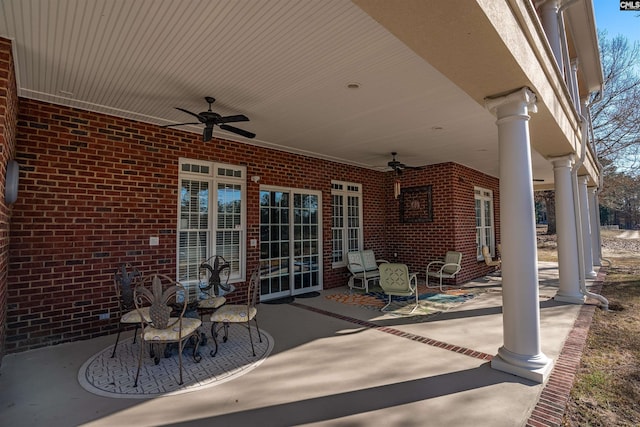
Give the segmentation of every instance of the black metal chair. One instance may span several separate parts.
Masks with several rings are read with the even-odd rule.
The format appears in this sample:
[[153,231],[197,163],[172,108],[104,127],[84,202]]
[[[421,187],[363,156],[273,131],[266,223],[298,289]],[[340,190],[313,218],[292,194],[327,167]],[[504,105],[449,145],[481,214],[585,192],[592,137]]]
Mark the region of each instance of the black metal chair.
[[[134,344],[136,341],[137,331],[140,326],[141,322],[139,313],[136,309],[133,298],[133,292],[136,286],[142,281],[143,277],[139,271],[129,263],[122,263],[114,273],[114,282],[115,290],[119,303],[119,322],[116,340],[111,357],[115,357],[115,355],[121,333],[126,328],[132,325],[135,327],[134,336]],[[141,311],[148,319],[148,309]]]
[[259,267],[254,270],[251,276],[247,290],[247,300],[246,304],[240,305],[232,305],[228,304],[221,307],[211,314],[210,319],[212,323],[211,328],[211,332],[215,345],[215,349],[210,353],[213,358],[217,353],[218,349],[216,324],[221,322],[224,329],[224,335],[223,342],[226,342],[228,338],[228,331],[229,323],[245,323],[249,333],[253,356],[255,356],[255,350],[253,342],[250,321],[254,319],[260,342],[262,341],[257,319],[257,310],[256,306],[259,289],[260,272]]
[[[141,320],[142,331],[141,336],[143,343],[151,343],[151,355],[154,359],[155,364],[160,363],[160,355],[164,353],[157,345],[164,346],[168,343],[178,343],[179,371],[179,384],[183,383],[182,351],[187,340],[194,338],[193,353],[194,361],[200,362],[201,358],[198,352],[200,337],[198,330],[202,323],[200,319],[184,317],[188,304],[186,288],[166,275],[155,274],[144,279],[140,285],[134,289],[134,302],[142,320],[144,310],[148,309],[149,317],[148,321]],[[144,345],[140,345],[139,360],[134,386],[137,387],[144,351]]]

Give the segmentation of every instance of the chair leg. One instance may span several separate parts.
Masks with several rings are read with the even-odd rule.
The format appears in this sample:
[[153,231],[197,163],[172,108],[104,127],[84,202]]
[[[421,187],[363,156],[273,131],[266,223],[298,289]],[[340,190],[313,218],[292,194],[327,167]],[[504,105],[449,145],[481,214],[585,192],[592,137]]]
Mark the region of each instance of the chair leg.
[[215,350],[211,350],[210,355],[211,357],[215,357],[218,351],[217,334],[216,329],[215,331],[216,322],[212,322],[211,330],[211,334],[214,341],[215,346]]
[[261,333],[260,332],[257,319],[257,316],[255,316],[254,319],[255,325],[256,323],[256,328],[258,333],[259,341],[260,342],[262,343]]
[[178,357],[179,355],[179,385],[182,385],[183,383],[182,363],[182,358],[183,344],[186,339],[181,339],[183,340],[179,340],[178,345],[179,349]]
[[[122,323],[119,323],[119,326],[116,340],[111,357],[112,358],[114,358],[119,341],[120,336],[122,329]],[[134,336],[135,338],[135,333]]]
[[388,295],[389,299],[387,304],[381,309],[382,312],[386,312],[386,310],[385,309],[391,304],[392,300],[392,296],[390,295]]
[[193,360],[197,363],[198,363],[202,360],[202,356],[199,354],[198,350],[201,340],[200,332],[196,331],[193,336],[195,339],[194,347],[193,352]]
[[247,323],[247,327],[249,335],[252,348],[252,353],[254,357],[256,356],[255,351],[255,349],[253,343],[251,329],[250,324],[250,320],[248,320]]
[[134,388],[137,387],[139,375],[141,368],[142,361],[143,357],[144,347],[144,343],[140,345],[139,358],[138,366],[134,384]]

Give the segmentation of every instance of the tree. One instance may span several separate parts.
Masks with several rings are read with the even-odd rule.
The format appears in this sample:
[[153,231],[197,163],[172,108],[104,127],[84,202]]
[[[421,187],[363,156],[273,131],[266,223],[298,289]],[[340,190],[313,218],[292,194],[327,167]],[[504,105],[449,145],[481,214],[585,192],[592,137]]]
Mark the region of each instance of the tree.
[[640,163],[640,45],[637,41],[631,45],[625,37],[619,36],[609,39],[606,32],[600,31],[599,37],[604,77],[604,89],[592,106],[591,111],[596,150],[599,159],[603,166],[603,188],[600,194],[601,212],[601,220],[628,228],[634,227],[639,223],[640,209],[638,201],[640,190],[638,167]]
[[604,78],[604,88],[602,92],[592,96],[591,114],[596,147],[599,159],[603,162],[610,162],[616,166],[614,172],[623,171],[632,175],[638,175],[637,170],[640,160],[640,44],[636,42],[630,45],[627,39],[620,35],[610,39],[605,31],[599,31],[599,38]]

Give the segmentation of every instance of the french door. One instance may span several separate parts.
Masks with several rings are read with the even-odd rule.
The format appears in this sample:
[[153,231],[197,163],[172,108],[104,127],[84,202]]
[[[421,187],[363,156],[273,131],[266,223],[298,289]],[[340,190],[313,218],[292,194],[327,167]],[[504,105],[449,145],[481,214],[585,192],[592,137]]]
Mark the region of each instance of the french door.
[[261,301],[310,292],[322,289],[322,262],[321,193],[307,190],[261,187],[260,196],[260,233]]

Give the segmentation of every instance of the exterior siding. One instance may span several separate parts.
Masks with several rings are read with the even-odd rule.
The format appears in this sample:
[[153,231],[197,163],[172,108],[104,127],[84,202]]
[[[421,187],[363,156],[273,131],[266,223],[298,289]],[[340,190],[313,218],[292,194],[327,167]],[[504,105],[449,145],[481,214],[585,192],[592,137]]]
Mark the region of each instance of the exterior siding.
[[[455,163],[435,165],[418,172],[407,171],[403,177],[403,186],[433,184],[434,222],[423,224],[398,224],[398,207],[392,193],[394,174],[381,172],[221,139],[203,143],[199,135],[22,98],[18,120],[17,156],[23,171],[20,194],[12,219],[9,275],[7,351],[12,352],[111,333],[116,330],[117,319],[97,320],[100,313],[115,312],[116,304],[111,275],[118,263],[131,262],[146,273],[157,272],[175,276],[178,157],[185,157],[247,166],[247,178],[256,175],[261,177],[259,184],[247,179],[247,241],[259,238],[259,185],[288,187],[322,191],[324,289],[346,285],[346,268],[331,269],[331,179],[363,184],[364,247],[374,249],[378,257],[391,260],[394,253],[413,270],[423,271],[429,261],[444,254],[447,249],[463,250],[464,267],[457,283],[485,274],[487,268],[475,261],[475,235],[473,185],[481,185],[498,193],[497,180]],[[247,269],[258,264],[260,250],[247,245]],[[150,236],[160,236],[159,246],[148,246]]]

